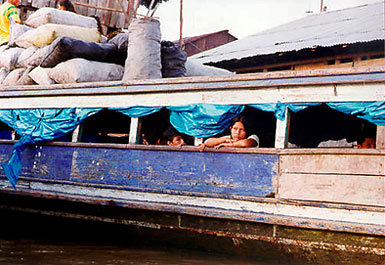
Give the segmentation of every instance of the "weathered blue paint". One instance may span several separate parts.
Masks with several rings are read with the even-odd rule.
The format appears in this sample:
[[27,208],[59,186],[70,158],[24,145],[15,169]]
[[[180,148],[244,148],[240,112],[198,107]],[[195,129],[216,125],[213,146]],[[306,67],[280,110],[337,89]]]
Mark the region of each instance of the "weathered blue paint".
[[[42,179],[63,180],[79,183],[89,184],[110,185],[120,188],[153,190],[157,192],[181,191],[186,192],[207,193],[252,196],[265,196],[274,190],[272,179],[277,175],[278,156],[274,154],[224,153],[214,152],[190,152],[150,150],[122,149],[66,147],[54,146],[37,146],[28,148],[22,153],[23,171],[23,176]],[[11,154],[11,146],[0,145],[0,153]]]

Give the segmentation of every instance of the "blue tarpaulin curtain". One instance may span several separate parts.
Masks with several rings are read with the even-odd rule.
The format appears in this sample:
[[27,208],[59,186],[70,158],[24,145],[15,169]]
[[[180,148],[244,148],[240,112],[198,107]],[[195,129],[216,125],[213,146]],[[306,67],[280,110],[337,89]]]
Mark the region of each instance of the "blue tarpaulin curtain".
[[166,108],[170,110],[170,123],[180,132],[199,138],[209,137],[217,134],[225,130],[229,126],[231,119],[243,112],[244,106],[236,105],[227,105],[205,104],[195,104],[193,105],[179,106]]
[[157,112],[163,108],[161,107],[155,107],[139,106],[135,106],[137,107],[119,108],[109,108],[110,110],[114,110],[123,114],[131,117],[132,118],[136,118],[146,116],[154,113]]
[[74,129],[74,128],[86,118],[96,113],[102,109],[73,109],[42,109],[0,110],[0,120],[15,130],[21,137],[19,141],[15,143],[12,156],[8,163],[2,163],[2,166],[7,177],[14,188],[16,188],[16,184],[22,168],[20,154],[25,148],[27,146],[36,142],[51,140],[63,136]]
[[[14,129],[22,138],[15,144],[12,156],[8,163],[2,164],[5,173],[14,188],[22,169],[20,157],[20,152],[28,145],[40,141],[52,140],[62,136],[71,131],[86,118],[100,111],[100,108],[94,109],[86,109],[79,108],[75,109],[40,109],[18,110],[0,110],[0,120]],[[183,106],[167,107],[170,112],[170,122],[178,131],[196,137],[203,138],[215,135],[225,130],[229,125],[232,118],[240,114],[243,110],[245,106],[237,105],[194,104]],[[377,125],[385,125],[385,101],[378,102],[363,102],[325,103],[330,107],[347,114],[356,115]],[[265,111],[274,112],[277,119],[283,120],[285,117],[285,110],[287,106],[292,112],[297,112],[311,106],[318,105],[322,103],[284,103],[279,102],[272,104],[254,104],[249,106]],[[109,108],[134,118],[148,115],[159,111],[162,107],[148,107],[137,106],[125,108]]]

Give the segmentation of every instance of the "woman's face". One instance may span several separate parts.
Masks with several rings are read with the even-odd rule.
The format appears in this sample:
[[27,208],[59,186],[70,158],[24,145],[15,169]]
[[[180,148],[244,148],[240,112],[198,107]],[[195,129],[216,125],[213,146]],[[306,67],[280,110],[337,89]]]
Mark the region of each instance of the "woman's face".
[[231,138],[236,141],[241,140],[246,138],[246,133],[245,128],[243,124],[244,123],[237,121],[239,122],[235,122],[234,124],[231,128]]

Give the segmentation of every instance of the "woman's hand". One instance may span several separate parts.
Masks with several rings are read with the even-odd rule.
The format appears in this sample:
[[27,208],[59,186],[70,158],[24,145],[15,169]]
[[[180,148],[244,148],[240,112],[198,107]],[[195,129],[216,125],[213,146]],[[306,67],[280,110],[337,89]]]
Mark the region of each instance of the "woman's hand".
[[229,142],[222,143],[220,144],[215,146],[215,149],[220,149],[222,147],[232,147],[233,146],[233,142],[231,141]]
[[205,143],[201,143],[203,144],[200,144],[199,151],[200,149],[200,152],[204,151],[205,147],[206,147]]

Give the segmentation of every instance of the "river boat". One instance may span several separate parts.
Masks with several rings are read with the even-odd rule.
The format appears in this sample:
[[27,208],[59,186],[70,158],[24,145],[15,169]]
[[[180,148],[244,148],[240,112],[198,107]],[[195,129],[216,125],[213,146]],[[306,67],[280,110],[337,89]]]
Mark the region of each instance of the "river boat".
[[[291,104],[362,104],[374,104],[377,113],[372,117],[383,123],[385,119],[385,66],[330,69],[244,74],[227,76],[196,77],[110,82],[41,86],[7,87],[0,93],[0,110],[16,110],[85,108],[176,107],[183,105],[216,104],[240,106],[258,104],[273,106],[276,114],[281,111],[280,118],[274,119],[274,142],[271,147],[206,149],[202,151],[194,145],[180,147],[139,144],[141,118],[133,117],[127,127],[129,134],[128,143],[87,143],[78,141],[79,127],[75,128],[71,142],[50,141],[33,143],[20,152],[22,168],[15,188],[11,185],[4,170],[0,168],[0,209],[9,212],[24,212],[111,223],[136,227],[142,236],[170,244],[181,244],[200,249],[260,257],[294,258],[307,264],[385,264],[385,125],[377,124],[376,149],[338,148],[288,148]],[[15,140],[0,140],[0,162],[7,163],[14,151]],[[355,109],[354,115],[365,113],[369,108]]]

